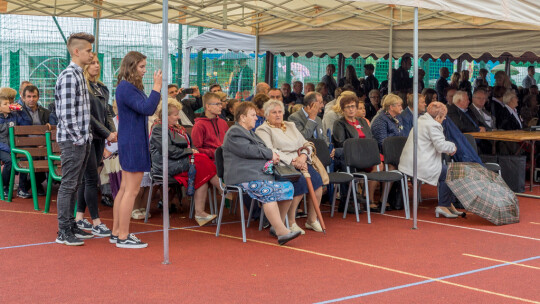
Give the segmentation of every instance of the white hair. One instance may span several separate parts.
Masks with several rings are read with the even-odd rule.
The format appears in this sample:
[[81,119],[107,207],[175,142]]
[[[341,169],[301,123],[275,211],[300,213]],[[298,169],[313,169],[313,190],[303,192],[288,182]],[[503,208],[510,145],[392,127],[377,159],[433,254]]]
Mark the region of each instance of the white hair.
[[276,99],[270,99],[263,105],[263,109],[265,117],[267,117],[272,110],[277,106],[280,106],[283,111],[284,111],[284,103]]

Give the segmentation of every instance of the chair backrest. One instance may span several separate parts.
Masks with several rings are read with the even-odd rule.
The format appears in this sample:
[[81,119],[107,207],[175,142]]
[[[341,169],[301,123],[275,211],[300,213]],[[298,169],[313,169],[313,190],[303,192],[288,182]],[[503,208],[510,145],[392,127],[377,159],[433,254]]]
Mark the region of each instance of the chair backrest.
[[222,180],[223,180],[224,174],[224,166],[223,151],[222,147],[218,147],[215,152],[215,160],[217,172],[217,176]]
[[468,134],[464,134],[465,137],[469,143],[473,148],[478,155],[478,150],[476,142],[476,140],[472,135]]
[[373,139],[359,138],[357,139],[347,139],[344,143],[344,152],[345,164],[350,167],[361,169],[370,168],[376,165],[380,164],[380,157],[377,140]]
[[[31,125],[29,126],[14,126],[10,128],[10,146],[13,148],[18,148],[23,149],[29,152],[31,156],[36,157],[47,157],[46,140],[45,133],[53,130],[56,137],[56,126],[44,125]],[[24,157],[24,155],[20,155],[17,157]]]
[[312,139],[314,138],[308,140],[313,143],[315,147],[317,156],[321,162],[325,167],[329,166],[331,163],[331,159],[328,145],[326,143],[323,139]]
[[401,136],[394,136],[385,138],[382,146],[383,150],[384,160],[385,164],[392,165],[398,167],[400,159],[402,152],[407,140],[407,137]]

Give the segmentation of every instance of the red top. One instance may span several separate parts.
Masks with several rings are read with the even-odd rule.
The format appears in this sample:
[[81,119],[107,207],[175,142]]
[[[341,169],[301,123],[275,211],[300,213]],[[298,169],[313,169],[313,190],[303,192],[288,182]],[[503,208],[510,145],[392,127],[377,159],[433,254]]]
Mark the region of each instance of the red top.
[[357,131],[360,139],[361,138],[365,138],[365,135],[362,130],[362,126],[360,125],[358,120],[356,120],[353,122],[350,121],[346,119],[347,123],[353,126]]

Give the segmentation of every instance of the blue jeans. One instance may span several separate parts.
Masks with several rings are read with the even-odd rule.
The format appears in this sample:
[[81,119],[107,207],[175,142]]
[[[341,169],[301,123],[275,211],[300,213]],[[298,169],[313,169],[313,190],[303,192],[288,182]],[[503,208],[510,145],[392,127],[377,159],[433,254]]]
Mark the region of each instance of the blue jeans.
[[442,166],[441,173],[439,177],[438,190],[438,206],[445,207],[450,207],[451,204],[455,202],[456,198],[453,193],[445,182],[448,168],[446,164],[442,164]]
[[60,230],[65,230],[75,225],[74,210],[78,188],[81,183],[84,174],[90,151],[91,143],[86,143],[82,145],[74,145],[72,141],[58,142],[61,152],[62,178],[60,187],[58,191],[57,203],[58,215],[58,224]]

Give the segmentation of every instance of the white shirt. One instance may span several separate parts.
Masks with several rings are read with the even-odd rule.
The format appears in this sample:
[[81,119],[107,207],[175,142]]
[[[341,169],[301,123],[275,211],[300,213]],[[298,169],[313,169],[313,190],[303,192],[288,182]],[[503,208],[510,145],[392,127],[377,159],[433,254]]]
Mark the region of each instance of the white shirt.
[[485,112],[484,109],[481,109],[477,107],[473,103],[473,106],[483,117],[485,121],[488,126],[488,127],[493,128],[492,123],[492,117]]

